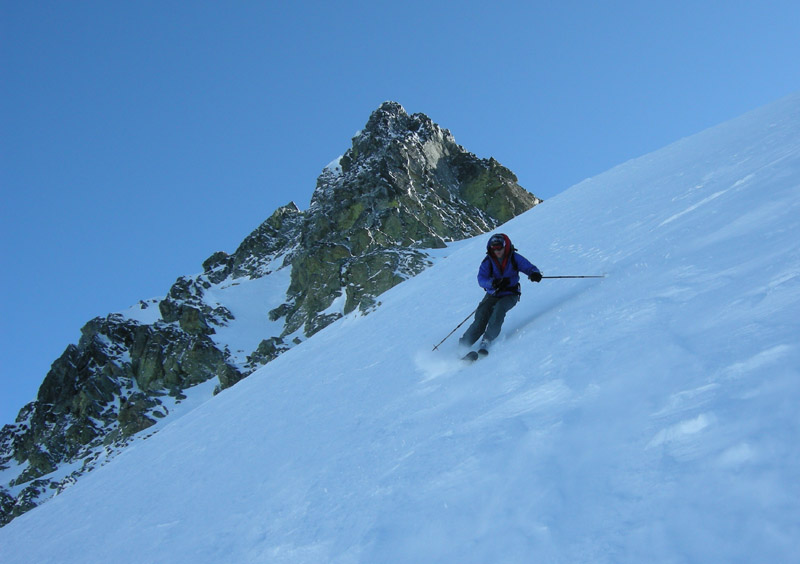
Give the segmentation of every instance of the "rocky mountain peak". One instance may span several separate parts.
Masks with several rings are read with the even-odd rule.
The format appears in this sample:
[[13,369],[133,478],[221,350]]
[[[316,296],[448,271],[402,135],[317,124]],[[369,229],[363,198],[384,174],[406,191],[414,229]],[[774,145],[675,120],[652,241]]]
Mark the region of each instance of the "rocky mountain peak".
[[516,177],[493,159],[480,159],[457,144],[449,131],[442,129],[423,114],[409,115],[397,102],[384,102],[370,117],[364,129],[353,138],[351,146],[338,161],[328,166],[320,176],[304,224],[300,248],[294,259],[289,298],[282,311],[287,312],[285,334],[302,329],[306,335],[312,334],[341,314],[321,319],[317,312],[326,310],[337,297],[345,297],[344,314],[357,308],[365,312],[374,306],[376,296],[404,279],[416,274],[428,265],[421,249],[443,247],[448,242],[485,232],[535,205],[539,200],[518,185]]
[[[409,117],[406,111],[399,103],[391,101],[386,101],[377,108],[370,116],[363,131],[373,134],[384,134],[390,132],[395,124],[400,120],[407,121]],[[406,124],[401,124],[400,129],[404,130],[408,129]]]
[[364,128],[355,138],[361,138],[370,137],[387,139],[396,138],[404,138],[411,134],[419,133],[424,134],[432,129],[438,129],[426,115],[420,113],[409,115],[403,107],[397,102],[387,101],[372,113]]
[[384,157],[384,153],[393,143],[397,146],[413,143],[424,145],[433,140],[440,145],[450,145],[455,146],[455,141],[449,131],[443,130],[425,115],[420,113],[409,115],[401,105],[395,102],[384,102],[379,108],[372,113],[365,126],[353,139],[351,148],[346,152],[339,163],[343,172],[349,172],[353,167],[375,158],[379,159]]

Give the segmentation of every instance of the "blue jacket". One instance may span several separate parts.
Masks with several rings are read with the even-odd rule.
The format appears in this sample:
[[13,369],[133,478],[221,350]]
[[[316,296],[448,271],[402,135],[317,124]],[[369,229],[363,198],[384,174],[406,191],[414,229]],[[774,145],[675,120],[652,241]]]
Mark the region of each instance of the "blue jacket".
[[[480,265],[477,278],[479,285],[492,295],[499,297],[520,294],[519,271],[529,276],[535,272],[540,272],[538,268],[521,255],[512,250],[501,262],[488,253]],[[509,284],[507,288],[496,292],[493,287],[493,280],[503,278],[509,278]]]

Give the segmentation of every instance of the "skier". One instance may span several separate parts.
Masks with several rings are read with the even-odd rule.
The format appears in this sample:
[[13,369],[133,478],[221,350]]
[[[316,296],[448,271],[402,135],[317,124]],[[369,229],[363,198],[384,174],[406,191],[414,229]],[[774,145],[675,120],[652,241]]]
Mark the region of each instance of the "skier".
[[[519,272],[525,273],[532,282],[541,282],[542,275],[538,268],[517,252],[507,235],[500,233],[491,236],[487,244],[487,255],[480,264],[477,277],[479,285],[487,292],[476,310],[473,322],[459,341],[462,346],[470,347],[482,337],[478,352],[482,355],[488,354],[490,343],[499,335],[506,313],[517,304],[520,298]],[[477,358],[474,352],[467,356],[471,359]]]

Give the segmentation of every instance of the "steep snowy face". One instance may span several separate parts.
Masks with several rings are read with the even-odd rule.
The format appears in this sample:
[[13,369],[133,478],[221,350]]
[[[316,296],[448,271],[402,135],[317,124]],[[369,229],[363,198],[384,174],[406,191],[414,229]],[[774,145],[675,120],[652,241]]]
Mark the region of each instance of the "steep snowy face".
[[[456,144],[451,135],[422,114],[408,115],[398,103],[387,102],[374,112],[347,152],[321,172],[308,211],[301,211],[293,202],[278,209],[243,241],[234,253],[216,252],[203,263],[203,273],[179,278],[162,300],[146,300],[126,311],[90,321],[78,345],[70,346],[44,379],[37,401],[23,410],[17,423],[4,428],[0,437],[0,465],[17,461],[0,495],[0,523],[24,512],[95,465],[96,454],[108,445],[121,446],[137,433],[170,419],[186,399],[186,390],[212,379],[224,390],[352,310],[372,312],[381,293],[430,266],[429,250],[488,230],[540,202],[516,183],[516,176],[493,160],[479,159]],[[66,464],[81,466],[68,480],[55,471]]]

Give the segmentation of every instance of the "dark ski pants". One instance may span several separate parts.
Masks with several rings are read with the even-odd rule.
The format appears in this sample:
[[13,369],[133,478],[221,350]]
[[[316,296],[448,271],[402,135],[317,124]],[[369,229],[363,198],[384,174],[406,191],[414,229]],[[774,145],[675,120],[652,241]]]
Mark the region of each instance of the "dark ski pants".
[[482,336],[487,341],[492,341],[499,335],[507,312],[515,306],[519,300],[519,295],[509,295],[501,297],[496,297],[487,293],[476,310],[473,322],[458,342],[461,344],[468,347],[473,345]]

